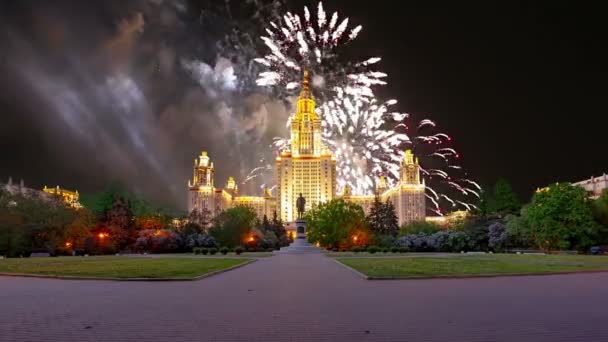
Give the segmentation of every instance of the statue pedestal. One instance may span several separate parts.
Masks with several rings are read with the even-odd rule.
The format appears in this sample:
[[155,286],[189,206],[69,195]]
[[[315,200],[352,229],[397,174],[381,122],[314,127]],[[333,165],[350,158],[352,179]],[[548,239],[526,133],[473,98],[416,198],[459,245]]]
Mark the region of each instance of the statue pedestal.
[[296,239],[305,239],[306,237],[306,221],[303,219],[298,219],[295,221],[296,225]]
[[320,248],[310,244],[306,238],[306,221],[303,219],[298,219],[295,221],[296,227],[296,235],[294,240],[288,247],[284,247],[277,253],[294,253],[298,254],[309,253],[323,253],[323,250]]

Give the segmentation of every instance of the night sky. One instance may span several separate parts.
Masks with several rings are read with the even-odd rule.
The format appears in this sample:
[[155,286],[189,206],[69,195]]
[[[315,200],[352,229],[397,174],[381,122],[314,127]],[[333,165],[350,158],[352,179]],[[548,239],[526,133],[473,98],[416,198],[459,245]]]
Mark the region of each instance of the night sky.
[[[281,133],[287,111],[260,94],[237,95],[214,77],[198,82],[180,68],[180,59],[197,59],[217,68],[213,42],[231,27],[228,23],[202,27],[199,10],[219,7],[203,2],[142,1],[107,1],[84,6],[81,1],[36,2],[32,1],[4,1],[0,7],[0,47],[2,51],[0,70],[0,141],[3,154],[0,160],[0,180],[24,178],[28,186],[59,185],[84,191],[98,191],[116,179],[155,199],[179,206],[185,206],[185,183],[190,174],[192,159],[203,149],[209,150],[217,169],[216,183],[223,184],[229,173],[243,178],[271,137]],[[377,92],[381,95],[399,99],[399,108],[418,118],[431,118],[450,134],[470,177],[485,185],[505,176],[524,200],[536,188],[557,181],[577,181],[608,171],[606,128],[607,55],[604,51],[607,31],[601,8],[564,1],[529,4],[483,2],[475,3],[450,2],[342,1],[325,1],[326,11],[337,10],[364,28],[349,52],[358,56],[382,55],[381,69],[389,73],[388,85]],[[288,7],[300,13],[302,5],[316,2],[292,1]],[[236,112],[225,115],[226,102]],[[259,103],[266,104],[265,110],[259,110]]]

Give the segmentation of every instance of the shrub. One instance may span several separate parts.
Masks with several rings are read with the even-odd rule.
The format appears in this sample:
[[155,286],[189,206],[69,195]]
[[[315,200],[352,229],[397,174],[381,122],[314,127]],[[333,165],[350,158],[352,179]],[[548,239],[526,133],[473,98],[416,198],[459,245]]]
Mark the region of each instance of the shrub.
[[390,248],[392,249],[390,249],[392,253],[397,253],[399,252],[399,248],[394,246],[392,247]]
[[135,249],[139,251],[145,251],[153,253],[161,253],[174,252],[180,250],[183,246],[183,242],[182,237],[173,231],[168,229],[145,229],[147,230],[142,230],[138,233],[138,237],[135,242]]
[[408,248],[404,247],[400,247],[398,249],[400,254],[401,253],[406,253],[408,252]]
[[217,247],[217,243],[213,237],[207,234],[201,233],[197,233],[189,235],[188,236],[186,240],[188,248],[200,247],[204,247],[208,248]]
[[377,246],[369,246],[367,249],[367,250],[370,254],[374,254],[380,250],[381,249]]
[[489,242],[488,244],[491,249],[496,250],[500,250],[504,249],[508,238],[506,229],[506,225],[502,222],[498,221],[493,223],[489,226]]
[[455,231],[442,231],[434,234],[428,237],[428,241],[427,245],[433,250],[443,252],[459,252],[464,250],[468,250],[470,246],[470,240],[467,234],[463,232]]
[[266,250],[264,251],[268,252],[272,252],[276,249],[273,247],[269,247],[271,248],[266,248]]
[[216,248],[210,248],[209,251],[210,255],[215,255],[218,251],[218,249]]
[[389,249],[387,248],[383,248],[382,251],[384,253],[388,253],[389,251]]
[[333,252],[337,252],[340,251],[336,248],[333,248],[332,250]]
[[230,250],[226,247],[221,247],[219,250],[220,253],[224,255],[226,255],[229,251]]
[[241,247],[236,247],[234,250],[234,251],[237,255],[241,255],[239,254],[243,253],[244,249]]
[[390,235],[381,235],[377,237],[377,243],[380,247],[385,248],[389,248],[395,245],[395,241],[396,241],[394,237]]
[[193,248],[193,252],[195,255],[199,255],[201,252],[202,251],[198,248]]
[[203,255],[207,255],[209,253],[209,249],[207,248],[199,248],[201,254],[202,253]]
[[403,236],[397,240],[397,245],[400,247],[406,247],[409,251],[422,252],[432,250],[428,245],[428,235],[424,233],[420,233],[418,234],[410,234]]
[[351,250],[352,252],[357,253],[364,251],[365,250],[361,247],[356,246],[358,247],[353,247]]

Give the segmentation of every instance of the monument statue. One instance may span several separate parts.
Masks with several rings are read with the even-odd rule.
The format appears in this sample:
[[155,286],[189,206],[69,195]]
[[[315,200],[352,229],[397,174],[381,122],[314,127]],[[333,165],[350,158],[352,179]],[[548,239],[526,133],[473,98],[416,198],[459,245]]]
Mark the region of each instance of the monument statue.
[[306,203],[305,199],[302,194],[303,193],[300,193],[298,199],[297,197],[296,203],[298,214],[298,219],[300,219],[303,217],[305,209],[305,203]]

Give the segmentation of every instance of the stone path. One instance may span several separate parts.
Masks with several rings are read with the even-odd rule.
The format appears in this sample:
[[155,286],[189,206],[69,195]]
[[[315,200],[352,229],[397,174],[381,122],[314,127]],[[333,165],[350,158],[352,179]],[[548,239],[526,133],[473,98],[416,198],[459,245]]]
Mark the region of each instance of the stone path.
[[297,255],[283,254],[259,260],[245,267],[196,282],[129,282],[85,281],[0,277],[0,342],[29,341],[35,342],[76,341],[329,341],[608,341],[608,273],[529,277],[379,281],[367,281],[323,255],[307,254]]

